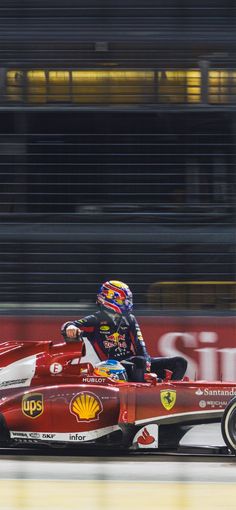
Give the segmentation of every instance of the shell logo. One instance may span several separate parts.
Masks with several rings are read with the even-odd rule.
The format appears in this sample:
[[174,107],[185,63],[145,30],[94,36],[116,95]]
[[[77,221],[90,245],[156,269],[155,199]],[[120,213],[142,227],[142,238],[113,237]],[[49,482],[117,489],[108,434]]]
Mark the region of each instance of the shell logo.
[[70,411],[76,418],[78,422],[84,421],[88,422],[98,420],[100,414],[103,410],[103,406],[100,400],[96,395],[91,392],[80,392],[71,400],[70,405]]

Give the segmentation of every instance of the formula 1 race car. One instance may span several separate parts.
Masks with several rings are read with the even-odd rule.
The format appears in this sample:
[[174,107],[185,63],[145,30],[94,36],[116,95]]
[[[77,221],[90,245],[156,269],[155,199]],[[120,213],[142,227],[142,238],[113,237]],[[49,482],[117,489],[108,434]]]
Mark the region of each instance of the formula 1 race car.
[[146,374],[144,383],[130,382],[126,380],[118,381],[111,378],[96,375],[92,364],[83,362],[85,351],[84,341],[67,343],[54,341],[26,342],[9,341],[0,343],[0,445],[10,447],[20,445],[78,446],[83,449],[90,445],[105,448],[116,448],[127,451],[181,452],[180,441],[189,430],[197,424],[220,422],[225,445],[220,453],[235,454],[236,450],[236,383],[231,382],[183,381],[166,380],[159,382],[156,374]]

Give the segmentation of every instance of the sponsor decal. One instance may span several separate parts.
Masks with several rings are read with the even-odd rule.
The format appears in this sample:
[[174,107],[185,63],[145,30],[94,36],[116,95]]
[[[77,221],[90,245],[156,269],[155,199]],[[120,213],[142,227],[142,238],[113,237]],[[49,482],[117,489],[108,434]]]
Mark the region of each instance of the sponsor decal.
[[33,439],[40,439],[40,433],[35,432],[31,432],[27,434],[29,435],[28,436]]
[[54,442],[60,441],[65,442],[76,442],[90,441],[107,435],[119,429],[117,425],[114,426],[106,427],[90,431],[84,431],[80,433],[74,432],[61,433],[47,432],[43,432],[39,433],[32,431],[28,432],[20,431],[10,431],[10,438],[15,439],[32,441],[39,440]]
[[4,381],[0,383],[0,388],[20,386],[24,386],[28,379],[24,378],[25,379],[16,379],[12,380]]
[[117,398],[117,396],[113,395],[115,396],[113,396],[109,394],[109,396],[101,396],[101,400],[116,400]]
[[44,409],[43,394],[39,393],[31,393],[33,394],[28,394],[22,397],[22,411],[24,415],[28,417],[33,419],[37,418],[42,415]]
[[176,400],[176,390],[161,390],[160,392],[160,396],[161,402],[163,406],[166,410],[170,410],[174,407]]
[[10,435],[11,435],[12,438],[22,438],[38,440],[46,439],[47,440],[52,440],[57,437],[55,436],[58,434],[53,433],[49,433],[27,432],[15,431],[11,431]]
[[36,356],[32,355],[9,364],[1,369],[0,374],[0,388],[13,388],[30,386],[33,377],[34,377],[36,366]]
[[125,335],[121,335],[119,332],[115,332],[112,334],[107,336],[107,340],[112,341],[110,342],[118,343],[119,340],[123,340],[125,339]]
[[137,338],[140,340],[138,341],[143,341],[143,336],[141,330],[138,328],[136,329],[137,333]]
[[77,433],[71,434],[73,433],[69,434],[69,441],[76,441],[80,442],[81,441],[85,441],[86,437],[85,435],[81,435]]
[[227,403],[227,401],[207,401],[207,405],[213,407],[211,408],[217,407],[221,408],[226,407]]
[[200,400],[199,403],[199,407],[204,408],[205,408],[207,404],[205,400]]
[[57,374],[62,372],[63,368],[61,364],[59,363],[54,363],[50,365],[50,373],[53,374]]
[[27,438],[28,436],[29,435],[25,432],[12,431],[10,435],[11,435],[12,438]]
[[87,422],[99,420],[99,415],[103,410],[103,406],[101,400],[94,393],[90,392],[80,392],[71,400],[69,408],[71,413],[75,416],[78,422],[85,421]]
[[201,395],[208,396],[232,396],[236,395],[236,387],[232,387],[232,388],[221,390],[223,389],[214,389],[204,388],[202,391],[199,387],[195,393],[196,395],[203,396]]
[[196,392],[195,393],[195,394],[200,396],[203,395],[203,392],[199,387]]
[[114,333],[106,336],[106,340],[103,341],[104,347],[107,349],[111,348],[115,346],[116,347],[123,348],[123,349],[127,347],[127,344],[125,340],[125,334],[123,334],[123,335],[118,332],[116,332]]
[[199,407],[203,407],[202,408],[207,406],[213,408],[222,408],[226,407],[227,403],[227,401],[217,401],[213,400],[209,401],[201,400],[199,403]]
[[100,332],[103,333],[108,333],[110,330],[110,326],[106,325],[101,325],[100,328]]
[[138,444],[143,445],[147,445],[152,444],[155,440],[154,436],[151,435],[148,431],[146,427],[145,427],[142,433],[138,438]]
[[93,377],[84,377],[82,380],[82,382],[89,383],[103,384],[107,382],[107,379],[105,378],[100,377],[96,377],[92,376]]
[[236,387],[234,387],[227,389],[223,390],[217,389],[211,389],[205,388],[204,391],[204,395],[211,396],[232,396],[236,395]]
[[154,424],[149,424],[140,429],[133,439],[133,445],[134,445],[140,449],[141,448],[158,448],[158,425]]

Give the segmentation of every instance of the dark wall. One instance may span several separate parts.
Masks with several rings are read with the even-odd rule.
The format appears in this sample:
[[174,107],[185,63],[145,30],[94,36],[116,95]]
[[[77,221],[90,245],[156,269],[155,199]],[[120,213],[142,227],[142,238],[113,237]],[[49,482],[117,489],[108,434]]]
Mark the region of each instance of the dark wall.
[[0,52],[2,65],[7,66],[19,62],[25,65],[36,66],[46,62],[50,65],[85,65],[98,62],[120,62],[124,65],[128,60],[134,62],[138,59],[144,63],[148,61],[172,61],[172,65],[176,60],[196,63],[201,56],[205,56],[211,52],[221,53],[218,58],[228,58],[223,53],[235,54],[235,2],[231,0],[145,0],[114,1],[99,0],[69,0],[66,4],[60,0],[35,1],[17,0],[2,0],[0,8],[0,37],[1,47]]
[[154,282],[200,280],[233,280],[235,276],[235,226],[234,116],[224,113],[200,114],[169,113],[163,114],[119,112],[77,112],[45,112],[1,114],[2,133],[0,137],[1,156],[0,231],[1,252],[0,261],[1,289],[1,302],[37,302],[93,304],[101,281],[111,278],[127,281],[135,292],[137,308],[148,307],[148,289]]
[[[79,303],[84,307],[92,304],[100,282],[110,277],[127,281],[135,292],[137,307],[144,309],[148,306],[148,291],[153,283],[163,281],[209,280],[230,281],[235,279],[235,23],[236,6],[234,0],[137,0],[123,1],[69,0],[66,4],[58,0],[2,0],[0,7],[0,196],[0,306],[17,303],[20,307],[27,303]],[[45,87],[28,79],[27,70],[42,69],[44,74],[53,69],[155,69],[151,89],[146,84],[140,93],[140,84],[122,82],[123,100],[112,103],[114,89],[119,96],[119,83],[108,79],[103,91],[112,90],[107,102],[73,102],[74,98],[57,100],[48,80]],[[164,72],[169,69],[198,69],[200,78],[185,74],[168,81]],[[210,69],[219,69],[217,79],[209,75]],[[88,90],[96,96],[96,89],[88,82]],[[143,98],[141,106],[137,90]],[[132,101],[126,101],[129,93]],[[158,97],[162,85],[164,90]]]

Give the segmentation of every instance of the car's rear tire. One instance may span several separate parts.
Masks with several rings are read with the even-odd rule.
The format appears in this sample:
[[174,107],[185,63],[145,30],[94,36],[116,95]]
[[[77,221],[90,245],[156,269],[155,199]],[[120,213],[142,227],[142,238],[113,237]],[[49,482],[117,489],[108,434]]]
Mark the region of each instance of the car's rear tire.
[[221,423],[221,429],[223,438],[226,444],[232,453],[236,455],[236,397],[233,397],[227,405],[224,412]]

